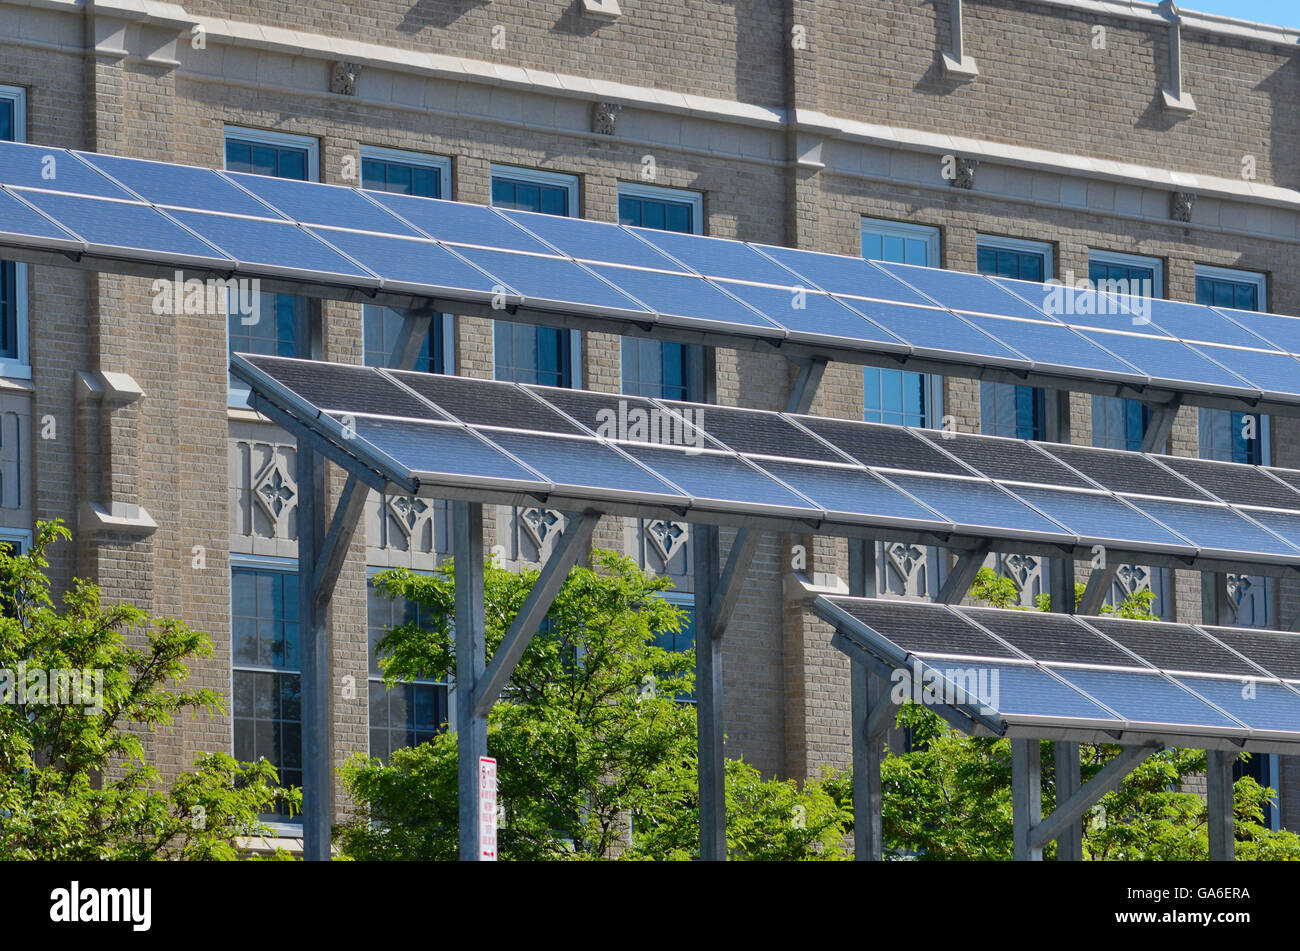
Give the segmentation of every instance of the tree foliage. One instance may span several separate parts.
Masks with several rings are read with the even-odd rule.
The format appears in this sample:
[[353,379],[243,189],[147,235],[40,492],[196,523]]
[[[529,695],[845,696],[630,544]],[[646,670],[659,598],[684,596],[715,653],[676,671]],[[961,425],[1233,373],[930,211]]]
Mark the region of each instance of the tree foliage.
[[[60,522],[39,523],[31,550],[19,556],[0,550],[0,675],[5,693],[0,708],[0,859],[85,860],[236,859],[233,837],[265,831],[257,817],[279,801],[294,809],[301,794],[280,787],[269,763],[241,764],[225,753],[205,754],[168,787],[148,759],[141,733],[168,726],[180,715],[221,709],[212,690],[185,688],[190,659],[212,656],[211,639],[173,618],[156,618],[130,604],[104,604],[98,587],[78,578],[56,608],[46,573],[48,547],[72,536]],[[85,695],[57,698],[39,687],[50,672],[93,672]]]

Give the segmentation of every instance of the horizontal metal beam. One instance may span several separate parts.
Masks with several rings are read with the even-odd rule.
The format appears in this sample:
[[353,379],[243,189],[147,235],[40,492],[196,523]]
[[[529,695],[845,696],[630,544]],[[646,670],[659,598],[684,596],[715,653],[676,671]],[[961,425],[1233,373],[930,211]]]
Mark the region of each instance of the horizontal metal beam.
[[1031,849],[1040,849],[1059,835],[1105,795],[1117,789],[1129,773],[1159,748],[1154,746],[1126,747],[1087,782],[1063,802],[1058,803],[1052,814],[1031,828],[1028,835],[1029,845]]
[[527,597],[474,689],[474,716],[486,716],[499,696],[533,637],[541,625],[574,565],[589,551],[590,541],[600,518],[599,512],[587,511],[580,515],[566,513],[567,524]]
[[716,639],[721,638],[724,634],[732,613],[742,593],[748,570],[761,536],[757,529],[743,528],[735,533],[726,565],[719,580],[708,609],[709,637]]

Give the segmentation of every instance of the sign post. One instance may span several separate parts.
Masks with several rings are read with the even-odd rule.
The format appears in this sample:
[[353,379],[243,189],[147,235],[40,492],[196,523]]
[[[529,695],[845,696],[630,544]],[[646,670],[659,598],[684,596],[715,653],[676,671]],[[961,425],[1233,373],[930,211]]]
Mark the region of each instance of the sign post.
[[479,757],[479,801],[478,805],[479,823],[479,861],[497,861],[497,765],[495,759],[488,757]]

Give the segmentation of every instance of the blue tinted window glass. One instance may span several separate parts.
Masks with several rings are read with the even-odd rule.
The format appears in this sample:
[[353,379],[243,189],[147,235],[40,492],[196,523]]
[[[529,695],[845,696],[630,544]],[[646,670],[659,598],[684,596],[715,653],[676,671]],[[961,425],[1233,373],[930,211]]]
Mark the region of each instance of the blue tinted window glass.
[[300,147],[270,145],[231,137],[226,140],[226,170],[306,181],[309,177],[308,150]]
[[[404,319],[397,311],[368,304],[363,311],[364,364],[368,366],[393,367],[392,356]],[[420,352],[412,369],[425,372],[447,373],[446,355],[444,347],[446,315],[435,315],[431,321],[428,332],[422,340]]]
[[1039,388],[1008,384],[981,382],[981,430],[982,434],[1032,440],[1044,439],[1045,393]]
[[442,198],[441,172],[439,168],[394,160],[365,157],[362,161],[363,188],[371,189],[421,197]]
[[370,755],[387,762],[394,750],[425,742],[448,727],[448,683],[424,680],[387,687],[380,672],[377,644],[392,628],[407,624],[415,624],[429,630],[437,620],[426,615],[419,605],[400,598],[389,598],[372,583],[367,586],[367,627],[369,651],[370,739]]
[[[17,356],[17,305],[16,266],[11,262],[0,262],[0,356],[11,358]],[[14,138],[14,111],[15,105],[12,100],[0,99],[0,140],[11,142]]]

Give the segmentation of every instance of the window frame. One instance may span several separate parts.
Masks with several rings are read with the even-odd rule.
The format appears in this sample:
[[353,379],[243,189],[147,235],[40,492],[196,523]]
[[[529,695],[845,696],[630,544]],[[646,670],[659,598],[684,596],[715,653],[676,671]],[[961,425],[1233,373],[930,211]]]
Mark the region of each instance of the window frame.
[[1164,280],[1164,259],[1099,249],[1088,248],[1088,264],[1090,270],[1093,263],[1112,264],[1123,266],[1149,268],[1153,274],[1152,298],[1157,299],[1165,299]]
[[1257,289],[1258,294],[1257,298],[1260,312],[1268,312],[1269,303],[1267,294],[1268,288],[1268,277],[1265,273],[1248,271],[1209,265],[1195,264],[1193,281],[1203,277],[1212,280],[1219,280],[1242,284],[1253,284]]
[[976,251],[987,249],[1003,249],[1015,252],[1041,254],[1043,258],[1044,281],[1052,280],[1055,276],[1055,256],[1053,243],[1015,238],[983,233],[976,233]]
[[[15,321],[14,325],[16,352],[13,357],[0,357],[0,377],[23,380],[32,380],[29,340],[29,264],[14,262]],[[27,91],[24,87],[9,85],[0,85],[0,98],[12,103],[14,142],[27,142]]]
[[[446,200],[452,193],[452,163],[450,157],[379,146],[360,144],[358,148],[358,183],[363,182],[362,165],[367,158],[435,169],[439,171],[439,199]],[[455,343],[455,316],[451,313],[438,315],[441,319],[444,373],[450,375],[455,373],[456,362]]]
[[[565,217],[581,218],[580,193],[580,180],[578,175],[493,163],[489,166],[489,195],[497,177],[541,185],[564,188],[567,193]],[[583,331],[571,328],[555,328],[569,330],[571,377],[569,389],[582,389],[584,384],[584,368],[582,359],[583,341]],[[492,356],[494,375],[496,363],[494,334]]]
[[860,239],[859,255],[865,257],[863,239],[869,229],[885,236],[897,237],[906,240],[924,239],[927,249],[927,267],[941,267],[941,229],[937,226],[877,219],[864,216],[860,219],[859,235]]
[[616,202],[623,197],[636,198],[690,205],[692,209],[692,234],[703,235],[703,193],[686,189],[680,189],[630,182],[618,181],[617,185]]

